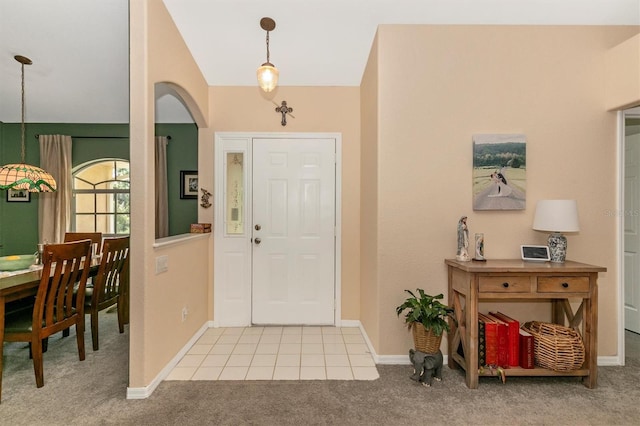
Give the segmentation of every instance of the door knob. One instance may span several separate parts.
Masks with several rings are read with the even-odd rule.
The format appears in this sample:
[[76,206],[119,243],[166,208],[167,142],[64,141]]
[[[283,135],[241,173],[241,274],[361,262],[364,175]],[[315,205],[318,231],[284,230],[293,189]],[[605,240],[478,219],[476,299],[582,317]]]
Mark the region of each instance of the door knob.
[[259,238],[255,238],[254,240],[255,244],[259,245],[261,243],[261,239]]
[[261,229],[261,225],[257,224],[254,226],[255,230],[259,231]]

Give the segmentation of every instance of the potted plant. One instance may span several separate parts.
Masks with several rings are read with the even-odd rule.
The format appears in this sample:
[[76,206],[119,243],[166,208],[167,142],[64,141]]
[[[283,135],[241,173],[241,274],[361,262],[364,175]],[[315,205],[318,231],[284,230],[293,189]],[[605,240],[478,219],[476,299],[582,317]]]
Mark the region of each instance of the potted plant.
[[435,353],[439,351],[443,332],[449,330],[448,317],[452,318],[453,308],[452,308],[438,301],[444,298],[443,294],[432,296],[425,293],[423,289],[417,289],[418,296],[409,290],[405,290],[410,296],[396,310],[398,317],[406,310],[405,322],[413,334],[415,349],[425,353]]

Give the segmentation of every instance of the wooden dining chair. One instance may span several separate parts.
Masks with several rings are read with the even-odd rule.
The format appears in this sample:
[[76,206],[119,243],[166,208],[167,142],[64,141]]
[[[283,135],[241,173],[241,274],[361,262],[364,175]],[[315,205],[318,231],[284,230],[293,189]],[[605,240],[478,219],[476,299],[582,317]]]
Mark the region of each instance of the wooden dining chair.
[[89,239],[77,242],[47,245],[44,247],[42,276],[39,285],[33,309],[29,311],[23,311],[5,315],[5,326],[4,341],[13,342],[28,342],[31,350],[37,387],[42,387],[44,383],[43,366],[43,340],[56,333],[75,325],[79,358],[82,362],[85,358],[84,333],[84,300],[86,283],[90,267],[84,267],[91,256],[91,243]]
[[97,249],[95,254],[99,254],[101,249],[102,241],[102,232],[65,232],[64,242],[69,242],[78,241],[86,239],[90,239],[92,244],[96,244]]
[[85,313],[90,314],[93,350],[99,350],[98,312],[117,304],[118,325],[120,334],[124,332],[124,325],[126,321],[126,314],[127,304],[125,299],[128,293],[129,265],[129,236],[125,237],[105,238],[102,247],[102,257],[98,272],[93,281],[93,288],[86,288],[85,303]]
[[[98,255],[100,252],[102,244],[102,232],[66,232],[64,238],[64,243],[83,240],[90,239],[92,247],[95,245],[96,249],[94,254]],[[87,288],[93,287],[93,279],[90,277],[87,282]],[[63,332],[63,337],[68,337],[70,333],[69,329],[65,329]]]

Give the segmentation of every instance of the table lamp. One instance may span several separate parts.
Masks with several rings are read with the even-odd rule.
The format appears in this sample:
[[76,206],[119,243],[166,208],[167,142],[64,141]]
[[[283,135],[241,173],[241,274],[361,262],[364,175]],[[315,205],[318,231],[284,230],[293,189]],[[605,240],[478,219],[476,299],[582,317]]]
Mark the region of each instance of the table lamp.
[[533,225],[533,229],[540,231],[548,231],[552,232],[549,236],[548,240],[551,262],[560,263],[564,263],[566,257],[567,239],[561,232],[575,232],[579,231],[577,204],[576,200],[541,200],[537,202]]

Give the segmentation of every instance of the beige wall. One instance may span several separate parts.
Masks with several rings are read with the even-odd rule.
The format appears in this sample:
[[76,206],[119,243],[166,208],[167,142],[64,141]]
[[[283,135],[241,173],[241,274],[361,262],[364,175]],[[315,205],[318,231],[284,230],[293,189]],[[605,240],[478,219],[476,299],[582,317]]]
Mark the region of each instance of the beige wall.
[[378,61],[378,43],[376,34],[373,43],[361,84],[360,94],[362,139],[361,146],[361,215],[360,219],[361,237],[361,258],[360,273],[361,277],[360,320],[375,348],[380,346],[380,317],[379,313],[380,301],[378,282],[378,185],[378,155],[379,109],[378,92],[379,88]]
[[[405,354],[412,341],[393,309],[404,300],[403,289],[421,287],[431,293],[446,293],[446,269],[442,260],[456,255],[456,224],[460,215],[467,215],[471,233],[484,232],[487,258],[517,258],[520,243],[545,243],[547,235],[530,229],[536,200],[548,198],[573,198],[578,200],[581,232],[568,236],[568,258],[607,267],[600,280],[599,356],[615,355],[617,340],[617,217],[608,213],[616,210],[616,114],[605,111],[605,52],[638,32],[638,27],[447,26],[382,26],[378,30],[378,154],[377,197],[363,197],[362,211],[378,208],[378,256],[379,330],[372,333],[384,337],[376,347],[377,354]],[[524,133],[527,139],[527,209],[522,211],[472,211],[472,135],[476,133]],[[526,321],[531,311],[516,304],[503,309]],[[363,159],[372,147],[363,141]],[[363,195],[370,179],[363,180]]]
[[[208,115],[207,85],[161,0],[131,0],[130,5],[130,111],[131,225],[131,304],[129,386],[135,388],[148,386],[202,325],[208,320],[210,273],[209,262],[212,244],[211,238],[203,237],[176,245],[154,249],[154,180],[154,85],[159,82],[169,83],[182,95],[199,127],[206,128]],[[168,256],[169,271],[155,275],[155,258],[161,255]],[[186,321],[182,322],[181,313],[184,306],[190,310]]]
[[[335,132],[342,134],[342,253],[342,320],[356,320],[360,318],[360,203],[360,146],[359,87],[279,87],[275,94],[265,95],[257,87],[210,87],[209,92],[210,97],[211,127],[217,132]],[[283,127],[280,122],[281,115],[274,110],[284,99],[293,110],[293,117],[288,117],[287,126]],[[213,168],[213,156],[210,156],[209,167]]]
[[[179,89],[199,126],[199,163],[201,186],[213,185],[213,132],[339,132],[343,135],[342,216],[342,318],[362,320],[378,354],[405,354],[411,340],[393,309],[404,299],[403,289],[421,287],[432,293],[446,292],[446,271],[442,260],[455,254],[455,226],[460,215],[468,214],[471,233],[485,232],[487,258],[517,257],[520,243],[544,243],[547,235],[530,230],[535,201],[544,198],[577,198],[579,205],[582,231],[569,237],[569,258],[608,267],[600,281],[599,356],[615,355],[617,303],[616,216],[608,213],[616,210],[616,114],[606,111],[605,52],[638,33],[638,27],[380,26],[362,82],[362,87],[280,87],[273,99],[279,104],[284,98],[295,111],[286,128],[281,126],[274,104],[255,87],[207,87],[161,0],[131,0],[131,34],[132,286],[130,386],[147,386],[201,325],[211,318],[212,241],[206,237],[168,248],[153,249],[153,189],[153,87],[156,82],[168,82]],[[525,133],[528,143],[527,210],[512,212],[473,212],[471,206],[471,136],[475,133]],[[166,254],[170,257],[170,273],[154,274],[155,256]],[[189,303],[190,317],[183,324],[178,313]],[[199,211],[199,220],[212,221],[212,209]],[[518,306],[503,310],[518,315],[521,311]],[[180,63],[180,67],[166,67],[166,63]],[[534,306],[525,315],[540,309]]]
[[640,105],[640,33],[634,37],[623,42],[608,51],[606,55],[606,102],[607,109],[622,109],[627,107]]

